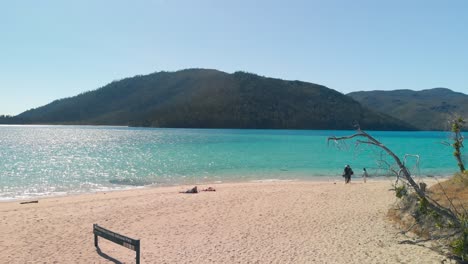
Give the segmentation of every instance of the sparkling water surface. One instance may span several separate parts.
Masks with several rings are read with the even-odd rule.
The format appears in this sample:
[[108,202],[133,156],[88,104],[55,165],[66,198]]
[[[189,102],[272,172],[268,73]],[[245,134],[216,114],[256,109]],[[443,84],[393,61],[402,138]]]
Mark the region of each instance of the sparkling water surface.
[[[393,165],[393,161],[376,147],[348,141],[337,145],[333,142],[327,142],[327,136],[351,135],[355,131],[275,130],[203,129],[166,129],[86,126],[0,126],[0,200],[18,199],[38,196],[90,192],[114,189],[133,188],[137,186],[154,185],[158,186],[275,179],[280,180],[313,179],[340,180],[344,165],[350,164],[359,177],[365,166],[371,176],[388,176],[388,167]],[[410,156],[406,159],[406,163],[416,177],[428,175],[447,176],[457,172],[457,163],[452,155],[453,149],[441,143],[449,140],[449,132],[393,132],[367,131],[392,150],[404,160],[405,154],[418,154],[420,159]]]

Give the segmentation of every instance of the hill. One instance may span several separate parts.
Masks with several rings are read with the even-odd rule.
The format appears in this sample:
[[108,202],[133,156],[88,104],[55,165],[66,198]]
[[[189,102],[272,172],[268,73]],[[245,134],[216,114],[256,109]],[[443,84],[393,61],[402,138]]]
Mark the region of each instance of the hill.
[[348,95],[365,106],[377,111],[393,116],[413,125],[422,130],[447,130],[449,126],[447,122],[453,114],[457,114],[466,117],[468,116],[468,95],[456,92],[446,88],[435,88],[421,91],[404,90],[384,91],[365,91],[348,93]]
[[238,72],[231,74],[215,70],[199,69],[190,69],[174,72],[161,72],[115,81],[101,88],[69,98],[57,100],[47,105],[24,112],[16,117],[29,123],[54,124],[128,125],[133,126],[203,128],[253,128],[304,129],[353,129],[354,122],[358,122],[363,129],[376,130],[409,130],[414,128],[405,123],[384,114],[374,112],[362,106],[351,98],[336,91],[320,85],[298,81],[288,81],[260,76],[243,72]]

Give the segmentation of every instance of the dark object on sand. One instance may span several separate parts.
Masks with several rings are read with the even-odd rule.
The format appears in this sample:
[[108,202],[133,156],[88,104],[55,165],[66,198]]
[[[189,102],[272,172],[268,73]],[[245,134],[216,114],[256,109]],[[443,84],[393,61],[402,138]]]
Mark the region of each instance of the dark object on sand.
[[212,187],[208,187],[208,188],[201,190],[204,191],[215,191],[217,190]]
[[197,186],[196,186],[192,188],[187,190],[188,191],[182,192],[179,193],[198,193],[198,191]]
[[20,202],[20,204],[27,204],[34,203],[38,203],[38,200],[33,200],[35,201],[30,201]]
[[[136,252],[136,264],[140,264],[140,239],[133,239],[123,235],[114,232],[104,228],[96,224],[93,224],[94,244],[100,256],[102,253],[99,247],[98,242],[98,238],[99,236],[110,241],[123,246]],[[115,263],[120,263],[119,261]]]

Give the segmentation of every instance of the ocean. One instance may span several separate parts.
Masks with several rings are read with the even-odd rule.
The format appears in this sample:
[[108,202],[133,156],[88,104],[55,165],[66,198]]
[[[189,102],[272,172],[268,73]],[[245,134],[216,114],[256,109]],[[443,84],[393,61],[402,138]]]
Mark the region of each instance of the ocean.
[[[377,147],[365,144],[356,144],[355,140],[336,142],[326,142],[329,136],[351,135],[356,131],[306,130],[255,130],[233,129],[176,129],[82,126],[6,126],[0,126],[0,200],[22,199],[26,198],[134,188],[145,186],[193,185],[226,182],[273,180],[314,180],[341,181],[344,166],[349,163],[355,172],[354,179],[359,178],[365,166],[371,177],[387,177],[392,180],[396,175],[391,174],[389,168],[395,168],[392,160]],[[367,131],[398,155],[411,171],[414,177],[432,176],[443,177],[453,175],[458,169],[451,147],[444,143],[450,141],[450,132],[409,132]]]

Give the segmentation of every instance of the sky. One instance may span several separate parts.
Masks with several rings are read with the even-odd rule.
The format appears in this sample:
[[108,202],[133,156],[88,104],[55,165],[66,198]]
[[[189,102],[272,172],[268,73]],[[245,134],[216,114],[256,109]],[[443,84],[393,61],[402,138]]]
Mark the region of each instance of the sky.
[[188,68],[210,68],[227,72],[246,71],[264,76],[317,83],[346,94],[353,91],[406,89],[417,90],[445,87],[468,95],[468,1],[398,0],[283,0],[150,0],[146,1],[96,0],[40,0],[0,0],[0,114],[16,115],[26,110],[44,105],[58,99],[72,96],[101,87],[115,80],[160,71],[175,71]]

